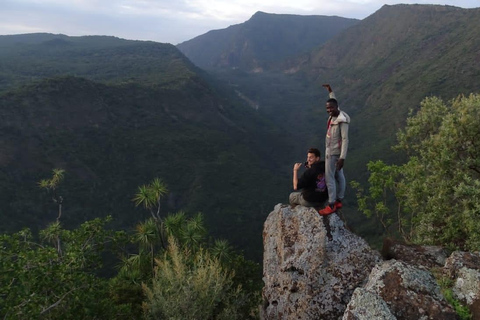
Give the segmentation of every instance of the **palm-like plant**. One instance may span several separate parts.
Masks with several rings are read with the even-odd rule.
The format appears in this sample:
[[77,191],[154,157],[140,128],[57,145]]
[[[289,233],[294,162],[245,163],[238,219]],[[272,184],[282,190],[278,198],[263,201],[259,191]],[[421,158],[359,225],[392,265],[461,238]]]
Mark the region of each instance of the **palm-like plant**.
[[215,240],[215,241],[213,245],[210,250],[212,256],[225,263],[227,263],[231,261],[234,254],[233,250],[228,241],[224,240]]
[[134,284],[140,285],[144,279],[145,274],[149,274],[150,264],[149,257],[142,252],[136,254],[131,254],[127,257],[123,257],[119,270],[118,277],[129,282],[129,283]]
[[186,216],[184,212],[180,210],[180,212],[173,214],[169,214],[166,218],[165,216],[163,227],[164,225],[165,232],[168,237],[173,237],[177,239],[179,239],[181,234],[182,234],[184,226],[186,223]]
[[141,186],[138,189],[138,191],[133,200],[137,206],[141,205],[145,208],[151,212],[152,218],[156,220],[157,222],[161,220],[160,212],[161,206],[161,197],[168,193],[168,189],[165,183],[159,178],[155,178],[150,184]]
[[63,197],[58,195],[57,194],[57,189],[59,185],[64,179],[65,170],[56,168],[52,170],[52,177],[49,179],[44,179],[38,182],[39,187],[48,191],[48,192],[52,191],[52,199],[54,203],[58,204],[59,210],[57,219],[57,223],[60,219],[62,214],[62,209]]
[[135,241],[140,244],[141,249],[148,249],[150,254],[151,259],[152,271],[154,267],[155,245],[159,240],[162,244],[162,238],[156,221],[152,217],[143,223],[138,224],[136,228],[136,232],[134,236]]
[[206,234],[206,230],[204,225],[202,213],[201,215],[200,213],[188,220],[182,231],[180,235],[180,239],[183,245],[192,249],[192,250],[196,250],[200,248],[205,239]]
[[45,229],[40,231],[40,235],[42,239],[52,243],[55,247],[57,250],[59,256],[63,255],[62,254],[60,236],[62,232],[62,228],[60,223],[57,218],[57,221],[52,223]]
[[135,241],[141,245],[142,247],[150,249],[153,244],[158,240],[158,233],[155,221],[151,218],[144,221],[146,222],[141,223],[136,226],[136,232],[134,236]]

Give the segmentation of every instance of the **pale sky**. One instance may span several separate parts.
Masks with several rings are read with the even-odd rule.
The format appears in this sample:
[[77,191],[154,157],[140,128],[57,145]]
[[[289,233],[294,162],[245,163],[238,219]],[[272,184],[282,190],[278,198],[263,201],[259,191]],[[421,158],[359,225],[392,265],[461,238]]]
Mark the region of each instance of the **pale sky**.
[[177,44],[212,30],[228,28],[228,26],[245,22],[257,11],[280,14],[317,15],[337,16],[362,19],[372,14],[385,4],[392,5],[400,3],[436,4],[470,8],[480,7],[480,0],[439,0],[435,1],[423,0],[410,1],[366,0],[0,0],[0,35],[45,32],[72,36],[91,35],[106,35],[135,40],[149,40]]

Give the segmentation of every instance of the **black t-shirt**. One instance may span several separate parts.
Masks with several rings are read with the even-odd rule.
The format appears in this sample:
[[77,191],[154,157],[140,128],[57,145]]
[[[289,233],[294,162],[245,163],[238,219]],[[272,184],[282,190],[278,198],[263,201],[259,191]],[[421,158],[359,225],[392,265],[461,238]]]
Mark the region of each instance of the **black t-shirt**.
[[312,167],[307,169],[298,180],[297,189],[301,191],[304,199],[309,202],[322,202],[326,200],[328,196],[327,188],[325,182],[325,161],[320,161],[313,164]]

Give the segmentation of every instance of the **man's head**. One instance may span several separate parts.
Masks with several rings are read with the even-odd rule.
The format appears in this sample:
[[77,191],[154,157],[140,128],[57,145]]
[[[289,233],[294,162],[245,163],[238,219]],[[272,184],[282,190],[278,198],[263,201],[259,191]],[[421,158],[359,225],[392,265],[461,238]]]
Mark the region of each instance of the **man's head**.
[[337,117],[338,116],[340,112],[338,108],[338,104],[337,100],[332,98],[333,99],[328,99],[326,103],[326,110],[329,115],[333,117]]
[[309,148],[307,152],[307,161],[308,167],[311,167],[311,165],[319,161],[320,161],[320,157],[321,155],[319,150],[315,148]]

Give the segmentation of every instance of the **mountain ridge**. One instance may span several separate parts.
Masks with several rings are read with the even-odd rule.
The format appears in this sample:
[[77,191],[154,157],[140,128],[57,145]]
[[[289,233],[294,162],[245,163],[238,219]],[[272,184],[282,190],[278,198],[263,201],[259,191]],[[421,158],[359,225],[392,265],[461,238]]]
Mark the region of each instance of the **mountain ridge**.
[[302,52],[306,52],[316,46],[320,45],[336,33],[357,23],[358,20],[338,17],[314,15],[304,16],[285,14],[272,14],[258,11],[250,19],[243,23],[231,26],[225,29],[211,31],[177,45],[180,50],[195,64],[203,69],[222,68],[237,68],[254,71],[260,71],[271,63]]

